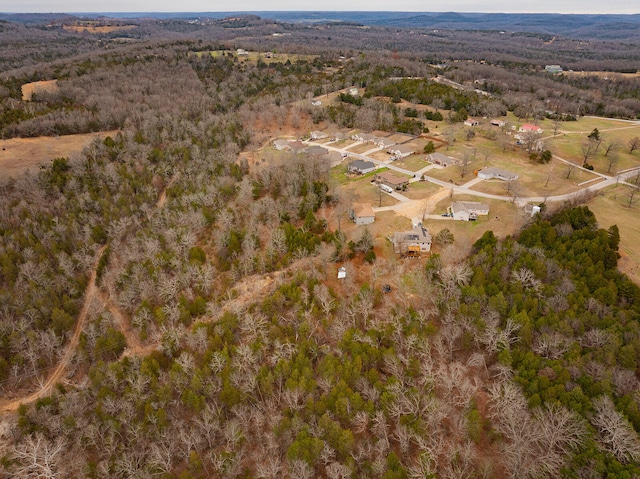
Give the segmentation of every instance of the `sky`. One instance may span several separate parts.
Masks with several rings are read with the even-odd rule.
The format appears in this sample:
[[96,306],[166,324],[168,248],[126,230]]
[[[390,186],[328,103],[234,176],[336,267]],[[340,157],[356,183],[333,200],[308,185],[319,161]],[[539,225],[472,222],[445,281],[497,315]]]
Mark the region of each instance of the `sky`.
[[348,2],[341,0],[326,0],[320,3],[309,0],[242,0],[231,1],[185,0],[178,2],[174,0],[94,0],[90,2],[86,0],[0,0],[0,11],[5,13],[16,12],[28,13],[59,12],[71,13],[84,12],[211,12],[238,11],[285,11],[289,10],[324,11],[367,11],[446,12],[531,13],[578,13],[623,14],[640,13],[640,2],[636,0],[618,0],[611,2],[605,2],[601,0],[542,0],[523,2],[511,0],[449,0],[445,2],[429,0],[397,0],[391,3],[387,0],[352,0]]

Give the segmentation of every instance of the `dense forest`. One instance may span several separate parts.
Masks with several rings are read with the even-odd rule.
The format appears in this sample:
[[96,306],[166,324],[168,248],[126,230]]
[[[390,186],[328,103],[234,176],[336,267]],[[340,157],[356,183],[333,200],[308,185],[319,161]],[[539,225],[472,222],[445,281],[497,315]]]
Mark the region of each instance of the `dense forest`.
[[[121,46],[104,37],[26,25],[2,24],[2,39],[24,37],[23,56],[3,45],[0,61],[0,124],[3,138],[118,130],[68,158],[57,158],[40,169],[0,184],[0,408],[0,466],[3,477],[203,477],[274,478],[635,477],[640,475],[640,289],[617,270],[619,233],[615,226],[603,231],[586,206],[545,213],[512,237],[498,239],[490,231],[475,243],[469,257],[434,254],[418,265],[375,256],[369,231],[351,239],[339,228],[347,204],[326,163],[304,155],[251,163],[239,153],[265,144],[280,126],[307,132],[317,124],[415,132],[417,112],[399,108],[402,99],[432,107],[430,119],[441,123],[463,121],[467,114],[497,116],[511,110],[523,119],[548,114],[550,99],[557,114],[599,113],[634,119],[640,112],[637,84],[551,76],[515,49],[516,61],[454,62],[457,54],[426,45],[417,50],[387,29],[319,28],[254,20],[237,31],[227,25],[191,25],[179,20],[140,26],[144,34]],[[307,58],[272,63],[239,61],[235,56],[194,55],[220,46],[249,48],[265,41],[272,50],[315,54]],[[365,97],[342,96],[331,108],[313,109],[309,98],[353,85],[368,88]],[[57,89],[22,101],[20,86],[30,81],[58,79]],[[353,259],[347,282],[332,282],[333,270],[346,259]],[[470,90],[435,81],[438,74],[462,85],[485,79]],[[381,293],[379,277],[393,277],[394,294]],[[286,27],[289,38],[262,35]],[[584,60],[602,66],[598,51]],[[326,50],[319,35],[336,44]],[[437,71],[435,59],[448,62]]]

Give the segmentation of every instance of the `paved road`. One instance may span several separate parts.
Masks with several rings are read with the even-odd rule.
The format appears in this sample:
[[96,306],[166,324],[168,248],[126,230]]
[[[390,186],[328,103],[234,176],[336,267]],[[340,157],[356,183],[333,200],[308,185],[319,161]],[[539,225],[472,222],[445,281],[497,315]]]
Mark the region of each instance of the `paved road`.
[[[307,140],[306,144],[319,146],[342,153],[347,153],[349,157],[371,162],[380,167],[385,167],[391,170],[411,177],[410,182],[418,181],[423,177],[427,181],[446,189],[445,194],[464,194],[489,199],[514,202],[519,205],[530,203],[555,202],[564,202],[588,192],[594,192],[621,183],[636,186],[625,182],[626,180],[639,174],[640,167],[636,167],[623,172],[619,172],[617,176],[612,176],[586,169],[574,163],[555,155],[552,156],[559,161],[597,176],[602,180],[597,183],[585,182],[585,187],[575,192],[551,196],[514,197],[507,195],[497,195],[469,189],[474,185],[484,180],[480,178],[475,178],[463,185],[457,185],[437,179],[426,174],[430,169],[441,167],[431,164],[415,172],[399,167],[388,161],[382,161],[366,156],[370,153],[380,151],[380,148],[374,148],[361,154],[355,153],[348,150],[353,144],[341,149],[328,145]],[[384,207],[373,207],[374,211],[394,211],[414,217],[417,210],[423,208],[425,212],[434,206],[434,202],[442,200],[442,190],[431,197],[415,200],[410,199],[399,193],[395,192],[390,194],[400,202],[395,205]],[[437,217],[437,215],[428,215]]]

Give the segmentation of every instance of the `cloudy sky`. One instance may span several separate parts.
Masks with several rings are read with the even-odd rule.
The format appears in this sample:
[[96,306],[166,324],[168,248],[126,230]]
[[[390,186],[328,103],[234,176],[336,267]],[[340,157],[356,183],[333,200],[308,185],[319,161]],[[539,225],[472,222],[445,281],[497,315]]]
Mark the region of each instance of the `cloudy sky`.
[[468,12],[542,13],[640,13],[640,5],[637,0],[618,0],[611,2],[599,0],[539,0],[535,1],[493,0],[478,1],[470,0],[427,1],[423,0],[397,0],[391,3],[387,0],[352,0],[348,2],[341,0],[326,0],[322,2],[307,0],[247,0],[231,1],[185,0],[178,2],[174,0],[94,0],[90,2],[83,0],[0,0],[0,12],[191,12],[307,10],[340,11],[379,11],[436,12],[445,11]]

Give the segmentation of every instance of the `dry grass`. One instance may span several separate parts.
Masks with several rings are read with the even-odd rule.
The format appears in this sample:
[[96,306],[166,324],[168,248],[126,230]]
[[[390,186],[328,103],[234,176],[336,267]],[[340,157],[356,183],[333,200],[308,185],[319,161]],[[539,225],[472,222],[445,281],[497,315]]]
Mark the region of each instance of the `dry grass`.
[[0,140],[0,180],[21,175],[28,170],[34,170],[58,157],[67,157],[72,154],[79,152],[96,138],[102,138],[115,135],[116,131],[62,136],[58,137],[18,138],[6,140]]
[[246,55],[238,56],[236,51],[224,50],[217,50],[215,51],[209,51],[195,52],[194,54],[199,57],[208,54],[215,58],[230,54],[241,61],[247,61],[253,63],[257,63],[259,59],[266,64],[277,63],[285,63],[289,60],[292,64],[298,61],[310,61],[319,56],[317,55],[293,54],[282,53],[272,54],[270,58],[268,57],[266,52],[250,52]]
[[401,168],[406,169],[410,171],[417,171],[431,164],[425,160],[425,154],[415,154],[408,157],[394,161],[393,164]]
[[124,31],[134,29],[138,27],[137,25],[104,26],[80,25],[67,25],[63,26],[64,30],[76,32],[85,32],[97,34],[103,34],[110,33],[116,31]]
[[21,87],[23,101],[31,101],[33,94],[40,94],[44,92],[54,93],[59,91],[59,88],[57,84],[57,80],[48,80],[44,81],[40,81],[23,84]]
[[446,197],[437,204],[434,213],[437,214],[446,211],[448,206],[454,201],[481,201],[490,205],[490,214],[486,216],[480,216],[477,221],[462,221],[430,219],[426,221],[431,232],[437,232],[444,228],[448,228],[454,235],[455,241],[464,240],[472,243],[477,240],[487,231],[492,230],[497,237],[502,238],[513,234],[521,228],[525,221],[523,210],[510,202],[481,199],[468,195],[454,195],[453,198]]
[[422,199],[426,199],[435,194],[443,188],[438,185],[426,181],[412,182],[407,189],[402,194],[407,197],[415,200]]
[[595,213],[600,228],[608,228],[615,223],[618,227],[620,232],[620,253],[622,257],[619,261],[619,269],[630,277],[635,283],[640,285],[640,200],[628,208],[627,186],[619,186],[608,190],[603,194],[591,199],[588,203],[588,207]]

